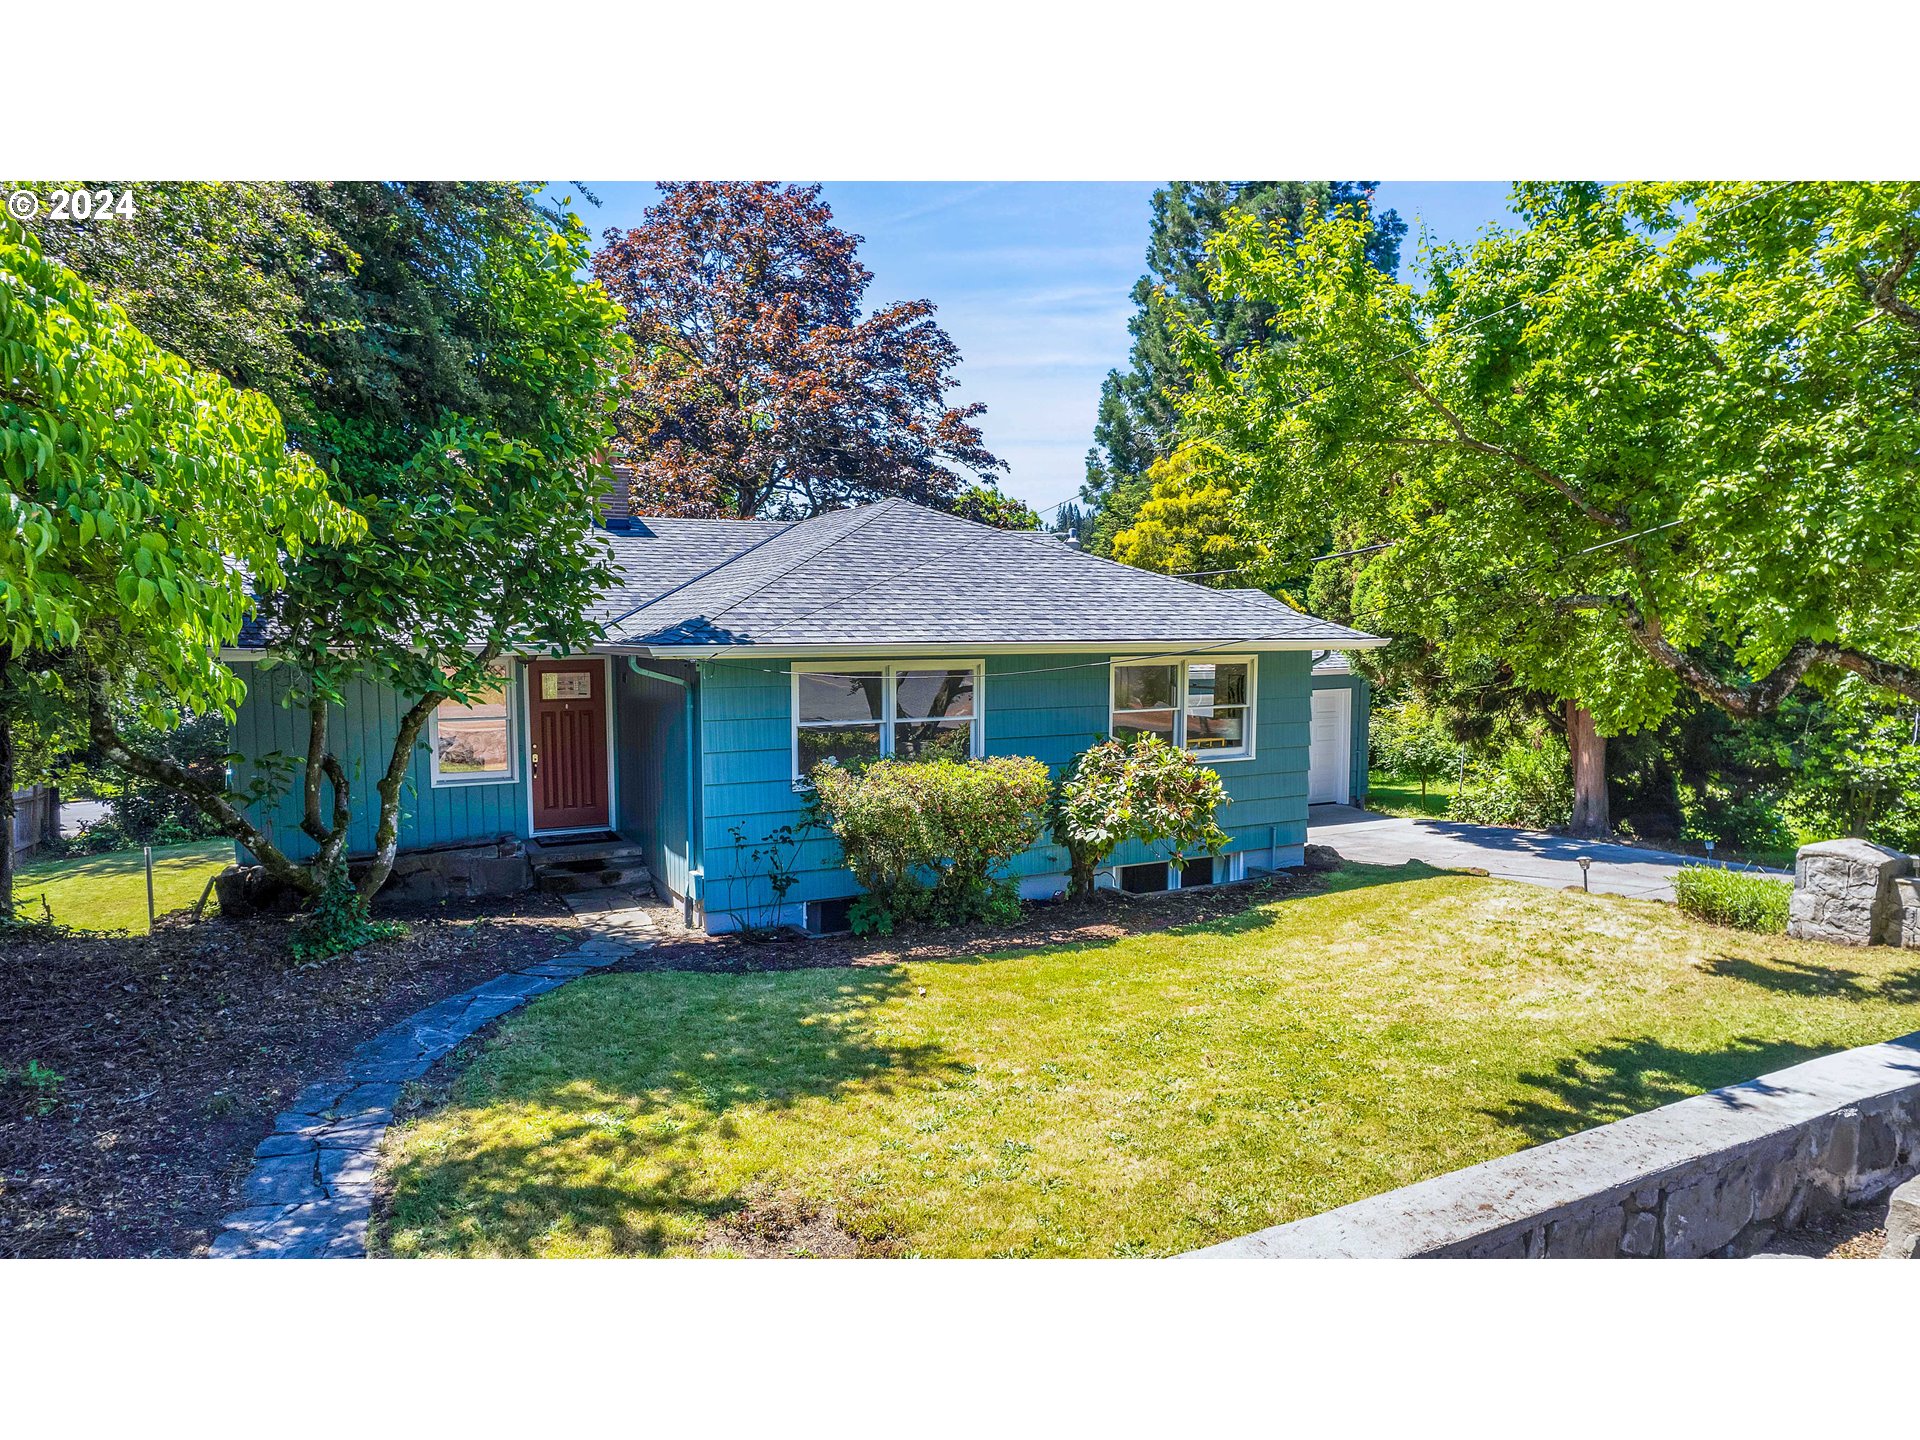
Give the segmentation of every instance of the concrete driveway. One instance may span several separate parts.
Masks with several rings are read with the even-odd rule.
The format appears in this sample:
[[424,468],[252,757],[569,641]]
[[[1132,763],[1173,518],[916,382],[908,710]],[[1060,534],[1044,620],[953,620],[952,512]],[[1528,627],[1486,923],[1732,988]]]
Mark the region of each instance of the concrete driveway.
[[1704,863],[1693,857],[1614,844],[1586,842],[1547,833],[1438,820],[1385,817],[1348,806],[1320,805],[1309,808],[1308,843],[1330,846],[1348,860],[1392,866],[1416,859],[1441,868],[1481,868],[1496,876],[1557,889],[1582,883],[1577,856],[1591,857],[1589,884],[1593,891],[1672,901],[1674,872],[1683,865]]

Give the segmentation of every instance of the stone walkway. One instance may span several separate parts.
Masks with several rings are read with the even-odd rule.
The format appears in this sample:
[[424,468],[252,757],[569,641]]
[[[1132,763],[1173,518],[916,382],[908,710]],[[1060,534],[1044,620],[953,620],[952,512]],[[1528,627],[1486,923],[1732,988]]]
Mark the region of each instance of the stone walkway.
[[341,1075],[307,1084],[275,1119],[273,1132],[255,1148],[255,1165],[243,1188],[244,1207],[223,1217],[223,1229],[209,1248],[214,1258],[364,1258],[379,1151],[404,1083],[421,1077],[441,1058],[489,1023],[570,980],[604,968],[654,944],[649,909],[659,903],[651,894],[610,889],[562,897],[591,937],[574,951],[511,971],[436,1004],[381,1032],[356,1050]]

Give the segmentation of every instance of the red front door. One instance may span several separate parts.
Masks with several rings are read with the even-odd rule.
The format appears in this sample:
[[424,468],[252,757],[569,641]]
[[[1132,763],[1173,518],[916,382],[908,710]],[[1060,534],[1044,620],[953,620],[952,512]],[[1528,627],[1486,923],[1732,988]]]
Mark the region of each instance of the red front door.
[[609,822],[606,715],[607,668],[600,660],[539,662],[529,665],[529,707],[532,736],[533,827],[535,832],[606,827]]

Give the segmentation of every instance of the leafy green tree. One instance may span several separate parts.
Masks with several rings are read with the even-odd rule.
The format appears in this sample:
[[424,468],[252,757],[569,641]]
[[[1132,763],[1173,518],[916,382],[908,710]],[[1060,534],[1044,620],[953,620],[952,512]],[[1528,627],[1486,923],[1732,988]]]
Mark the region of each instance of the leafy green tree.
[[1175,349],[1183,326],[1203,332],[1229,366],[1242,350],[1266,343],[1272,336],[1273,310],[1258,299],[1216,292],[1206,281],[1206,247],[1234,215],[1284,225],[1297,233],[1306,220],[1346,210],[1367,217],[1370,259],[1388,275],[1396,270],[1405,225],[1393,210],[1371,215],[1371,181],[1175,181],[1154,192],[1146,273],[1134,286],[1129,369],[1109,372],[1102,389],[1083,493],[1095,507],[1119,511],[1106,532],[1110,536],[1126,528],[1152,488],[1138,483],[1155,461],[1171,456],[1179,440],[1179,400],[1191,383]]
[[1809,674],[1845,670],[1890,693],[1920,698],[1920,495],[1912,459],[1920,450],[1920,277],[1920,184],[1516,185],[1518,224],[1425,256],[1426,288],[1399,285],[1370,261],[1371,227],[1350,214],[1310,220],[1301,236],[1233,217],[1212,252],[1216,289],[1269,309],[1288,342],[1248,348],[1229,365],[1202,326],[1186,326],[1181,351],[1197,378],[1186,412],[1207,464],[1238,477],[1278,549],[1304,554],[1332,522],[1359,541],[1386,545],[1355,569],[1353,618],[1442,641],[1456,663],[1499,662],[1521,686],[1562,698],[1575,771],[1575,828],[1605,828],[1604,740],[1657,722],[1687,689],[1738,718],[1768,714]]
[[1035,530],[1040,528],[1039,518],[1025,502],[1005,494],[993,485],[975,485],[962,492],[952,503],[952,513],[975,522],[1009,530]]
[[309,740],[299,766],[303,830],[315,852],[298,862],[245,820],[233,795],[210,788],[161,756],[139,752],[117,735],[103,677],[91,716],[102,751],[123,768],[191,793],[279,877],[315,898],[338,888],[354,806],[365,803],[333,746],[328,708],[356,680],[390,687],[407,698],[391,753],[372,781],[376,849],[357,886],[369,898],[391,873],[406,775],[429,715],[444,698],[468,702],[489,686],[493,661],[521,650],[582,648],[596,637],[585,609],[610,576],[606,546],[592,530],[623,355],[615,307],[596,284],[578,278],[589,260],[585,231],[573,217],[541,214],[529,186],[480,184],[310,186],[301,197],[316,225],[354,257],[344,272],[318,267],[297,277],[302,377],[296,443],[326,466],[335,498],[363,518],[365,531],[350,543],[308,546],[287,568],[285,589],[263,598],[260,617],[273,660],[293,673],[292,703],[307,712]]
[[[143,182],[66,180],[0,183],[9,191],[30,190],[43,198],[38,214],[29,224],[47,256],[83,275],[93,289],[122,307],[138,330],[201,369],[211,370],[274,401],[288,427],[296,432],[312,418],[306,404],[311,365],[302,348],[303,293],[345,278],[356,258],[320,211],[325,185],[281,182]],[[52,193],[103,190],[133,198],[133,215],[102,219],[57,218]]]
[[1152,734],[1132,742],[1112,738],[1083,751],[1057,789],[1051,824],[1053,836],[1069,853],[1070,893],[1076,899],[1092,898],[1097,870],[1119,845],[1130,839],[1168,846],[1170,863],[1179,868],[1194,853],[1220,854],[1230,841],[1215,819],[1219,806],[1230,803],[1217,770]]
[[11,914],[13,739],[17,688],[32,674],[118,671],[151,716],[176,706],[231,713],[243,689],[216,656],[235,641],[250,607],[248,584],[265,593],[279,587],[310,546],[347,542],[362,528],[355,515],[328,497],[325,478],[309,459],[290,450],[273,404],[162,350],[10,219],[0,219],[0,463],[6,474],[0,548],[0,909]]
[[1146,473],[1153,486],[1150,498],[1139,509],[1131,525],[1113,538],[1110,556],[1120,563],[1161,573],[1195,575],[1199,583],[1225,589],[1253,583],[1242,572],[1257,566],[1266,557],[1266,547],[1243,527],[1237,487],[1229,476],[1197,472],[1189,453],[1179,451],[1153,464]]
[[[1920,715],[1914,706],[1873,687],[1856,675],[1843,675],[1822,694],[1802,686],[1767,720],[1738,727],[1722,738],[1718,756],[1742,777],[1758,780],[1752,788],[1769,797],[1796,840],[1808,841],[1845,835],[1871,839],[1904,850],[1920,850]],[[1709,826],[1722,817],[1717,815],[1701,819]],[[1716,826],[1710,833],[1734,839]]]
[[1442,715],[1416,698],[1374,712],[1370,728],[1370,743],[1376,765],[1390,775],[1418,783],[1424,800],[1429,784],[1454,772],[1460,765],[1464,747],[1453,736]]

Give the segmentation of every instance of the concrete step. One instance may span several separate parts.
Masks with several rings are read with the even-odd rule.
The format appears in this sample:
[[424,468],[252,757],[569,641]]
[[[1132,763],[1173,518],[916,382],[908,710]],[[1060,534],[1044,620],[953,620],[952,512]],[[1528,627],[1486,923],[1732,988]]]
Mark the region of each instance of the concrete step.
[[609,833],[603,837],[591,837],[579,840],[527,840],[524,844],[524,851],[528,860],[537,868],[549,863],[566,864],[588,861],[640,861],[645,857],[641,845]]
[[624,887],[647,891],[651,890],[652,878],[648,867],[638,860],[615,859],[606,861],[586,860],[559,862],[546,861],[535,866],[536,885],[544,892],[562,895],[584,893],[615,887]]

